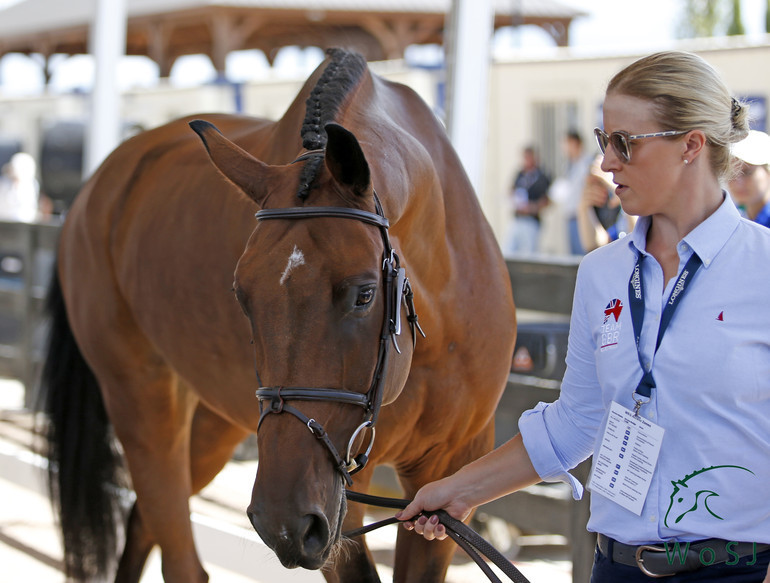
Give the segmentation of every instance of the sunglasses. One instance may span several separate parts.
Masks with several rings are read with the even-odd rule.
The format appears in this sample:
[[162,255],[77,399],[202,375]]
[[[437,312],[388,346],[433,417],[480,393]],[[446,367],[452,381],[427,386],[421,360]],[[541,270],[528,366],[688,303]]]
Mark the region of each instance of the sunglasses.
[[640,139],[660,137],[669,137],[681,135],[689,131],[667,131],[645,134],[631,135],[626,132],[621,130],[613,132],[609,135],[599,128],[595,128],[594,133],[600,150],[604,155],[608,144],[611,144],[613,148],[618,155],[625,163],[629,163],[631,159],[631,141]]

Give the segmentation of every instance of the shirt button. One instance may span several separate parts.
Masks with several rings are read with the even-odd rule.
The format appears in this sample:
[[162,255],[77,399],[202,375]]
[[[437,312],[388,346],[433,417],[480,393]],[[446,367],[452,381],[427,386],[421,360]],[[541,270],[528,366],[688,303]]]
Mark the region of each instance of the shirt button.
[[651,515],[649,518],[649,522],[653,523],[657,521],[657,517],[655,515]]
[[651,369],[651,362],[646,362],[645,365],[645,369],[648,373]]
[[648,416],[648,418],[653,419],[655,415],[656,414],[652,411],[649,411]]

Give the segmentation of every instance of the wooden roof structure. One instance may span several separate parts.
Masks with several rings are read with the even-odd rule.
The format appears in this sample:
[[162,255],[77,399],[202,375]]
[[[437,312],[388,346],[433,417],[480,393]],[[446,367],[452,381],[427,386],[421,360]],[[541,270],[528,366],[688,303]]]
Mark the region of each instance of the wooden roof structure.
[[[190,54],[207,54],[220,74],[224,75],[226,54],[234,50],[260,49],[271,64],[280,49],[287,46],[344,46],[358,50],[369,60],[403,58],[405,48],[414,44],[442,44],[445,19],[452,0],[127,0],[127,39],[126,54],[147,56],[157,63],[162,77],[168,77],[176,58]],[[88,54],[89,29],[95,7],[95,0],[24,0],[0,11],[0,57],[8,53],[41,54],[46,62],[46,79],[50,77],[47,61],[54,54]],[[556,0],[492,0],[495,11],[494,29],[514,25],[536,25],[546,30],[559,46],[567,46],[569,39],[569,26],[573,19],[586,15]]]

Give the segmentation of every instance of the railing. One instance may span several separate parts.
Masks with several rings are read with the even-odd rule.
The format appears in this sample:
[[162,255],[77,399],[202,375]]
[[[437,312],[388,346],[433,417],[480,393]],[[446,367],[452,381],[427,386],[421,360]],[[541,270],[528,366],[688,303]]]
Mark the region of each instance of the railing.
[[35,404],[37,379],[47,336],[47,326],[42,316],[45,298],[55,257],[55,251],[61,225],[59,221],[31,223],[0,220],[0,376],[18,379],[26,386],[25,406],[31,408]]

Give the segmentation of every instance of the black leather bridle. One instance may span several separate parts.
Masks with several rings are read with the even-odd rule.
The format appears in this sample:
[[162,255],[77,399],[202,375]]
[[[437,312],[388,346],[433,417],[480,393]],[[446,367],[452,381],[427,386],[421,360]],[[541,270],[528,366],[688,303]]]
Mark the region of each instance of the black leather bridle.
[[[397,338],[401,332],[401,303],[405,304],[414,347],[418,332],[425,338],[415,310],[412,289],[388,236],[389,221],[385,216],[379,199],[374,192],[375,213],[344,207],[296,207],[280,209],[263,209],[256,213],[257,220],[291,220],[321,218],[340,218],[357,220],[379,228],[384,246],[382,269],[385,305],[376,366],[368,392],[364,394],[342,389],[315,387],[260,387],[256,392],[260,408],[259,428],[268,414],[288,412],[305,424],[312,434],[325,445],[347,485],[352,486],[352,475],[365,467],[374,442],[376,422],[382,402],[387,364],[391,342],[400,354]],[[353,432],[348,442],[345,458],[341,456],[321,424],[286,402],[289,401],[329,401],[358,406],[364,408],[364,420]],[[453,540],[466,551],[493,583],[502,583],[484,561],[481,555],[488,557],[515,583],[530,583],[517,568],[485,540],[467,526],[441,510],[435,512]],[[391,508],[404,508],[409,501],[368,495],[346,490],[346,498],[351,501]],[[390,518],[344,534],[351,538],[362,535],[382,526],[399,522],[394,518]],[[371,429],[371,437],[365,452],[353,457],[353,448],[356,440],[367,428]],[[323,155],[324,150],[312,150],[297,158],[295,163],[317,155]]]
[[[260,387],[256,392],[261,411],[258,429],[268,414],[288,412],[305,424],[312,434],[324,444],[330,453],[337,469],[342,475],[348,486],[353,484],[351,476],[362,469],[367,463],[375,438],[375,426],[382,403],[390,344],[400,353],[397,338],[401,333],[401,303],[405,304],[414,345],[417,331],[424,337],[415,311],[412,290],[398,257],[391,245],[388,235],[389,221],[384,215],[380,201],[374,193],[376,213],[345,207],[297,207],[277,209],[263,209],[256,213],[257,220],[295,220],[319,218],[339,218],[359,221],[377,227],[381,234],[384,246],[382,273],[384,292],[384,316],[379,342],[377,362],[369,389],[365,394],[338,388],[308,387]],[[361,407],[364,411],[364,420],[354,431],[349,439],[344,457],[339,453],[321,424],[287,403],[289,401],[313,401],[336,402]],[[367,428],[371,430],[371,437],[365,452],[354,456],[354,442]],[[296,161],[305,159],[311,155],[321,155],[323,151],[306,153]]]

